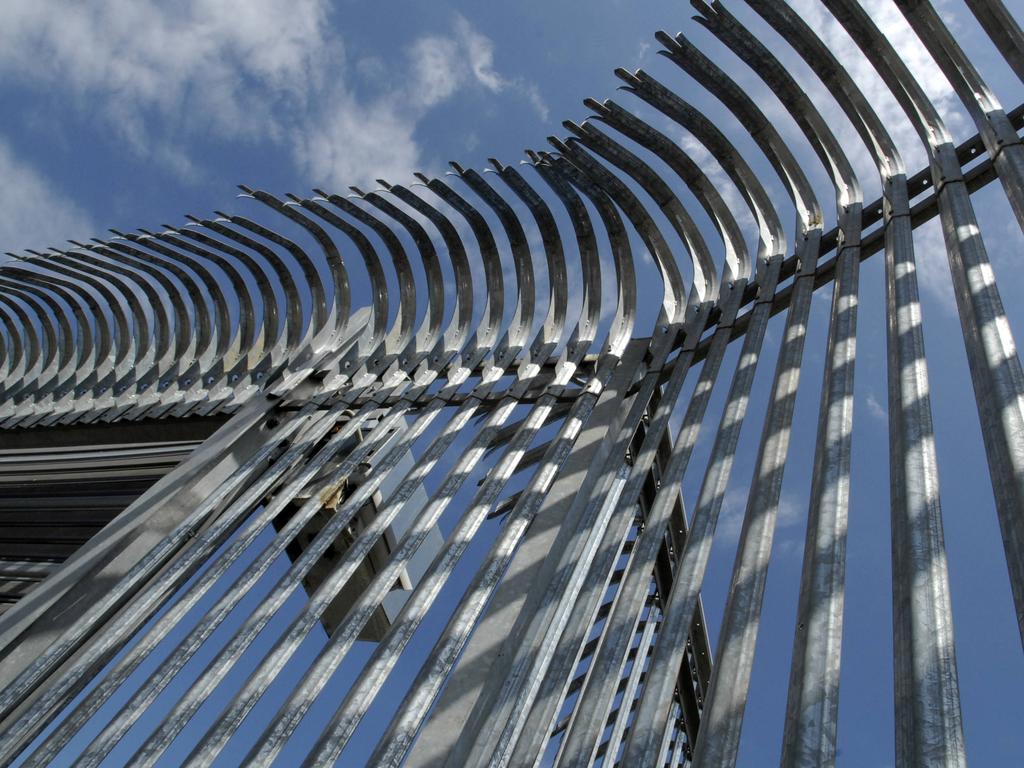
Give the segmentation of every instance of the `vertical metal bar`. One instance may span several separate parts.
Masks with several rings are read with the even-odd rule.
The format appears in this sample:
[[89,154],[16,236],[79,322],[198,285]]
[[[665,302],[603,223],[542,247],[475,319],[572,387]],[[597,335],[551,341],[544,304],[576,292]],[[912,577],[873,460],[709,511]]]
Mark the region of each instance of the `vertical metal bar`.
[[[751,323],[745,337],[725,409],[716,435],[711,457],[694,512],[690,531],[680,559],[672,591],[668,596],[664,610],[665,615],[649,673],[623,758],[625,765],[649,765],[658,760],[656,735],[663,732],[669,716],[677,673],[685,653],[685,639],[692,622],[698,595],[705,571],[714,532],[731,469],[768,320],[782,257],[773,256],[762,273],[759,293]],[[663,486],[662,493],[674,491]]]
[[[170,608],[145,635],[136,642],[89,694],[31,756],[25,765],[48,765],[57,754],[119,688],[158,645],[254,542],[256,538],[355,433],[373,409],[373,403],[369,403],[335,433],[321,451],[308,462],[297,476],[265,506],[231,545],[187,592],[179,597]],[[251,566],[234,583],[178,646],[189,651],[188,655],[176,651],[159,666],[87,749],[78,762],[83,768],[102,758],[123,736],[187,661],[189,657],[214,631],[286,547],[321,504],[308,501],[254,560]],[[336,487],[348,477],[371,449],[381,446],[381,440],[402,414],[397,408],[348,455],[327,482],[328,487]],[[407,450],[417,430],[413,429],[401,444]],[[387,466],[379,466],[376,474],[380,479],[386,474]],[[366,484],[374,486],[381,481],[377,479]],[[359,489],[366,496],[370,489]],[[315,502],[325,497],[321,492]]]
[[616,505],[629,477],[629,469],[624,463],[625,448],[646,405],[642,391],[627,400],[611,425],[593,424],[590,428],[618,436],[614,442],[604,439],[606,453],[602,462],[579,484],[581,491],[578,498],[586,503],[573,546],[562,553],[556,578],[550,582],[539,611],[533,615],[507,676],[499,690],[487,725],[483,726],[466,764],[491,763],[505,764],[509,761],[529,710],[523,705],[533,700],[545,676],[560,637],[571,615],[593,560],[600,551],[607,551],[605,533],[615,516]]
[[[465,511],[444,545],[422,577],[360,675],[351,690],[367,689],[366,701],[372,698],[445,584],[530,443],[546,420],[555,402],[549,395],[538,401]],[[437,523],[437,514],[428,509],[424,511],[396,549],[387,565],[346,615],[344,626],[335,633],[312,667],[279,710],[244,761],[249,765],[268,765],[277,757],[287,740],[354,644],[359,631],[382,600],[418,545],[421,531],[424,535]],[[339,753],[344,743],[340,740],[328,746],[330,751]],[[372,661],[383,656],[387,660],[378,667]],[[315,757],[313,764],[324,764],[331,761]],[[485,439],[494,434],[486,429],[480,435]],[[502,411],[500,406],[495,409],[496,415]]]
[[853,400],[853,364],[855,359],[858,256],[854,247],[847,250],[836,273],[826,354],[805,549],[783,750],[782,765],[808,765],[820,760],[829,765],[834,759],[836,718],[843,604],[843,578],[845,562],[845,537],[849,492],[850,448]]
[[[802,267],[796,276],[792,300],[785,324],[753,476],[751,483],[720,635],[716,660],[694,753],[695,765],[729,766],[735,763],[748,691],[762,603],[796,399],[813,288],[813,255],[817,252],[820,233],[813,230],[800,244]],[[855,269],[859,262],[854,253],[845,258]],[[836,306],[846,309],[843,302],[836,301]]]
[[[811,301],[814,269],[822,232],[811,210],[806,212],[804,236],[798,247],[797,266],[785,330],[741,534],[721,631],[716,665],[694,755],[695,765],[725,766],[735,765],[747,698],[778,505],[787,454]],[[852,403],[853,368],[861,218],[860,184],[839,142],[808,96],[771,52],[718,3],[711,7],[701,0],[691,2],[703,15],[699,20],[749,65],[771,88],[795,120],[831,177],[838,208],[837,266],[828,349],[831,361],[842,374],[839,400]],[[827,457],[815,466],[814,479],[828,479],[831,474],[848,475],[848,442],[846,453]],[[831,399],[832,369],[828,368],[824,390]],[[823,422],[832,413],[823,405]],[[830,428],[824,425],[818,433],[823,436]],[[838,347],[838,362],[832,357]]]
[[[892,195],[886,254],[886,280],[889,371],[890,490],[892,503],[893,611],[897,711],[911,713],[897,722],[898,754],[910,761],[923,752],[929,759],[950,764],[965,764],[962,727],[952,730],[942,722],[949,718],[959,727],[959,703],[950,593],[945,553],[931,408],[910,224],[905,199],[905,185],[898,186],[899,197]],[[930,732],[946,732],[947,743],[939,745],[918,744],[918,752],[910,752],[910,745],[919,738],[911,730],[911,722]],[[941,709],[921,701],[921,688],[932,689],[926,702],[938,699]]]
[[[860,6],[845,0],[825,1],[894,93],[929,153],[954,285],[1001,518],[1024,535],[1024,419],[1024,377],[980,235],[955,151],[939,115],[894,50]],[[936,485],[930,488],[927,466],[919,466],[922,498],[907,498],[906,518],[894,505],[893,537],[894,557],[894,663],[896,679],[897,762],[964,765],[965,759],[948,583]],[[1024,598],[1024,540],[1007,541],[1007,554],[1017,598]],[[928,430],[931,421],[918,411],[914,427]],[[1002,418],[992,419],[990,400],[1002,409]],[[891,479],[898,499],[898,472]],[[925,436],[921,442],[927,452],[930,442]],[[912,453],[915,449],[901,443],[900,448]],[[1018,621],[1024,619],[1018,600]],[[891,381],[890,398],[897,394]]]
[[834,11],[896,95],[928,151],[958,309],[972,375],[1007,560],[1019,626],[1024,644],[1024,372],[973,208],[956,153],[941,118],[899,58],[863,10],[845,0],[828,0],[828,6]]
[[649,604],[647,617],[643,622],[643,628],[630,671],[616,712],[612,731],[608,738],[605,756],[605,761],[614,761],[618,754],[636,696],[644,675],[644,670],[654,639],[654,634],[660,621],[660,609],[654,600]]
[[[182,698],[161,725],[140,748],[136,761],[152,763],[166,749],[210,693],[230,670],[285,600],[299,585],[303,576],[356,513],[358,507],[348,503],[318,534],[315,540],[304,551],[302,557],[277,584],[272,592],[250,616],[245,623]],[[413,475],[400,486],[385,505],[385,511],[391,506],[397,511],[419,483],[427,468],[432,466],[472,415],[473,409],[469,408],[448,424],[414,468]],[[320,588],[311,600],[311,607],[292,623],[291,634],[305,636],[305,632],[319,617],[347,576],[362,560],[354,548],[348,548],[344,561],[346,568],[338,567]],[[283,637],[264,662],[264,666],[287,659],[295,650],[294,639],[287,643]],[[254,675],[249,678],[249,694],[270,683],[273,678]],[[242,701],[249,707],[256,698],[240,695]],[[223,718],[214,723],[225,730],[230,727]]]
[[[85,642],[89,639],[103,621],[131,597],[131,603],[117,618],[117,626],[107,626],[105,633],[94,642],[87,661],[79,662],[79,674],[84,674],[85,665],[109,657],[124,639],[159,607],[163,600],[201,564],[203,558],[228,535],[243,510],[236,504],[234,514],[219,517],[212,526],[196,536],[197,532],[242,482],[253,482],[243,496],[256,499],[289,468],[291,464],[309,445],[302,441],[267,471],[259,471],[280,443],[304,426],[313,434],[324,425],[325,416],[314,417],[315,409],[309,405],[284,423],[274,440],[253,455],[167,536],[137,562],[117,584],[91,606],[88,611],[6,688],[0,694],[0,711],[8,714]],[[147,581],[170,560],[171,564],[158,581],[147,586]],[[61,695],[61,686],[48,688],[46,698],[58,699]],[[191,545],[184,544],[195,536]],[[70,678],[63,685],[72,685]]]
[[474,596],[452,618],[417,678],[416,682],[391,722],[372,760],[382,765],[399,765],[412,743],[433,700],[465,645],[490,592],[496,588],[526,530],[536,517],[544,514],[555,505],[568,505],[579,489],[578,473],[583,472],[592,458],[592,452],[602,445],[601,437],[606,431],[605,420],[613,417],[633,376],[630,366],[637,364],[641,346],[636,345],[624,355],[624,364],[604,367],[596,385],[580,395],[564,422],[558,438],[552,442],[548,455],[513,511],[503,533],[495,543],[477,577],[466,593]]
[[[659,492],[648,515],[644,528],[639,535],[619,591],[619,596],[606,622],[605,636],[590,665],[590,671],[572,720],[563,740],[565,754],[576,760],[589,759],[595,749],[614,694],[613,680],[621,667],[642,607],[642,596],[646,592],[677,496]],[[714,335],[711,349],[706,357],[683,419],[669,464],[663,472],[662,487],[679,487],[698,437],[717,376],[730,339],[732,324],[746,280],[727,287],[721,303],[722,316]],[[670,379],[671,387],[681,386],[692,355],[693,337],[688,340],[689,349],[681,351]],[[544,723],[532,723],[526,733],[535,733]]]

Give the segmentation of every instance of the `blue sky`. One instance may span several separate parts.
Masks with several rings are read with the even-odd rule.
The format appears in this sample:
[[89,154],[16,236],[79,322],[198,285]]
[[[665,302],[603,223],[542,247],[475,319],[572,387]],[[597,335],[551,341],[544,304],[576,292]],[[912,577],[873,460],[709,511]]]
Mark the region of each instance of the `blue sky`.
[[[614,97],[674,136],[721,182],[727,201],[739,196],[691,138],[615,90],[614,66],[643,67],[717,119],[765,181],[791,234],[794,211],[766,163],[725,110],[657,52],[654,31],[684,32],[754,94],[807,165],[831,226],[834,216],[826,177],[792,123],[756,78],[695,23],[686,2],[491,3],[320,1],[295,2],[194,0],[172,3],[113,0],[84,4],[5,0],[0,12],[0,251],[49,246],[118,229],[182,223],[182,214],[244,209],[249,203],[235,200],[235,183],[301,194],[316,186],[343,192],[350,183],[373,189],[376,177],[409,184],[412,171],[440,174],[449,158],[479,169],[491,155],[511,164],[561,130],[560,120],[587,116],[581,99]],[[1024,746],[1018,707],[1024,669],[975,408],[939,230],[933,221],[915,235],[919,260],[968,754],[973,765],[1018,765]],[[840,763],[852,766],[886,766],[893,762],[884,296],[881,256],[863,264],[843,678],[840,708]],[[740,764],[774,764],[779,751],[829,300],[828,288],[816,295],[743,744]],[[712,628],[721,614],[782,321],[781,314],[771,326],[704,591],[704,604]],[[1024,335],[1020,232],[997,184],[976,196],[977,211],[1013,327]],[[869,66],[813,0],[799,0],[808,20],[834,48],[890,125],[912,172],[925,163],[913,133]],[[974,133],[972,124],[889,0],[866,3],[939,105],[958,141]],[[960,1],[950,0],[938,6],[1008,110],[1024,100],[1024,88],[995,56]],[[738,1],[728,6],[771,44],[829,116],[837,114],[829,96],[803,65]],[[837,115],[833,127],[855,161],[868,201],[877,197],[877,179],[853,130]],[[683,487],[692,506],[713,435],[707,426]],[[737,348],[727,358],[705,425],[716,425]],[[649,264],[640,285],[645,295],[660,297],[661,285]]]

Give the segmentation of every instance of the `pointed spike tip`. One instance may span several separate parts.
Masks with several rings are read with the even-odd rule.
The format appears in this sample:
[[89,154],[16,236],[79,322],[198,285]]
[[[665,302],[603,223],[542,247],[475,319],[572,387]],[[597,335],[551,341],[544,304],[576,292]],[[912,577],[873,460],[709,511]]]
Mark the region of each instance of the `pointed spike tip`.
[[658,30],[654,35],[656,40],[666,46],[672,48],[676,47],[676,42],[673,37],[663,30]]

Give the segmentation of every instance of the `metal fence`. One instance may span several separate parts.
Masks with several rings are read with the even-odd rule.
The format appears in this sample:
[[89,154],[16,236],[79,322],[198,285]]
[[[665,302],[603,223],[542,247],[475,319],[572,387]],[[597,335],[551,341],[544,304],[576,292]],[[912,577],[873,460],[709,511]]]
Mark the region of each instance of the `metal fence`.
[[[5,531],[48,529],[5,551],[0,571],[8,608],[0,619],[0,763],[220,764],[527,765],[733,765],[737,758],[815,290],[831,289],[813,466],[803,468],[807,525],[782,742],[783,766],[834,764],[836,753],[860,262],[884,253],[892,560],[893,658],[897,765],[963,765],[966,761],[913,229],[937,216],[942,228],[1019,627],[1024,621],[1024,376],[971,197],[995,178],[1024,226],[1024,110],[1005,111],[929,3],[903,0],[897,4],[973,119],[978,134],[958,146],[902,59],[855,0],[823,0],[904,109],[926,152],[929,166],[909,174],[884,122],[827,45],[788,5],[745,0],[808,66],[797,75],[720,4],[694,2],[700,23],[762,79],[801,130],[807,147],[785,140],[761,104],[685,36],[658,35],[663,54],[725,106],[748,134],[736,143],[682,94],[645,72],[616,71],[626,96],[585,103],[594,115],[517,168],[494,161],[489,175],[454,164],[452,175],[366,193],[281,198],[245,187],[254,215],[225,215],[19,256],[0,267],[0,416],[8,441],[0,467]],[[760,432],[714,662],[700,596],[744,424]],[[999,0],[966,2],[1015,76],[1024,79],[1024,35]],[[125,499],[92,504],[108,516],[86,525],[79,501],[98,498],[142,464],[157,468]],[[823,84],[863,142],[840,142],[813,95]],[[686,129],[740,194],[734,199],[665,125]],[[881,198],[865,202],[850,154],[867,154],[877,170]],[[769,189],[780,183],[798,220],[788,233]],[[836,208],[818,201],[810,173],[832,182]],[[771,371],[766,402],[751,397],[758,368]],[[171,440],[159,424],[206,424]],[[753,143],[767,161],[751,165],[736,145]],[[683,480],[688,471],[700,481],[684,512]],[[46,516],[61,485],[67,519]],[[785,313],[780,337],[766,333],[776,314]],[[722,399],[719,421],[708,415],[713,396]]]

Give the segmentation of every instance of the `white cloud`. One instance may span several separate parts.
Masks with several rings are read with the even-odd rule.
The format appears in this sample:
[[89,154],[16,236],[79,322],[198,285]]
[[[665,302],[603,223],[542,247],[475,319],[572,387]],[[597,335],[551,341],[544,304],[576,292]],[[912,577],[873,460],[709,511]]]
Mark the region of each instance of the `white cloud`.
[[[911,173],[927,163],[923,147],[904,112],[870,62],[837,21],[817,0],[794,0],[794,5],[809,26],[815,30],[850,74],[881,118],[900,150]],[[951,86],[892,0],[864,0],[862,4],[881,32],[885,35],[945,121],[947,127],[955,137],[964,135],[968,126],[966,115]],[[859,147],[860,141],[850,127],[839,136]],[[874,179],[875,173],[872,166],[858,166],[858,170],[865,179]],[[819,98],[814,99],[817,104],[826,93],[825,87],[816,82],[812,90]],[[944,3],[936,2],[941,13]]]
[[[315,88],[330,62],[341,54],[340,47],[325,37],[325,6],[318,0],[300,0],[285,5],[267,0],[199,0],[173,5],[133,0],[120,0],[72,5],[34,0],[12,0],[3,5],[4,24],[0,27],[0,69],[41,85],[57,84],[70,90],[84,104],[100,105],[120,130],[132,134],[150,110],[194,126],[208,126],[227,136],[261,134],[276,122],[264,90],[294,105],[302,105],[311,84]],[[247,87],[247,82],[258,82],[260,89]]]
[[549,112],[537,86],[520,78],[508,79],[499,74],[494,68],[494,44],[490,39],[476,31],[464,17],[459,16],[456,20],[455,29],[456,35],[465,53],[465,57],[474,78],[479,84],[494,93],[510,90],[520,95],[532,106],[542,120],[547,120]]
[[914,229],[914,247],[918,281],[922,294],[929,294],[937,300],[935,304],[950,315],[954,315],[956,311],[955,297],[949,269],[947,252],[940,222],[934,218]]
[[365,184],[380,176],[407,178],[420,164],[420,148],[414,136],[417,123],[429,109],[452,97],[460,87],[475,86],[492,93],[514,91],[543,115],[547,111],[534,85],[504,77],[494,67],[494,43],[457,15],[448,34],[424,36],[393,61],[373,58],[353,62],[353,71],[375,80],[371,96],[355,94],[343,43],[331,27],[329,0],[188,0],[173,4],[147,0],[109,0],[71,5],[50,0],[10,0],[4,3],[0,28],[0,78],[66,93],[83,114],[99,116],[130,150],[187,180],[198,174],[179,147],[185,136],[205,135],[222,140],[272,141],[288,150],[312,183]]
[[456,21],[456,31],[468,54],[468,63],[476,80],[490,90],[496,92],[507,86],[508,82],[495,71],[493,66],[494,54],[494,47],[491,40],[475,31],[466,19],[460,16]]
[[409,49],[417,84],[410,92],[410,97],[428,107],[446,98],[468,83],[474,83],[493,93],[512,92],[524,98],[543,120],[548,119],[548,107],[537,86],[520,78],[505,78],[495,68],[495,45],[493,41],[476,31],[464,16],[457,15],[452,36],[424,36]]
[[651,49],[652,43],[644,39],[638,46],[634,59],[634,68],[640,68],[647,60],[647,54]]
[[457,62],[458,48],[457,42],[451,38],[438,36],[430,36],[419,39],[410,49],[409,56],[415,78],[414,85],[410,90],[410,99],[424,107],[430,107],[450,97],[463,81],[463,74],[457,66],[453,66],[453,62]]
[[[40,249],[48,246],[61,247],[69,237],[83,239],[95,231],[94,225],[79,207],[51,187],[48,181],[31,168],[17,160],[8,145],[0,138],[0,179],[4,180],[0,188],[0,245],[3,251],[18,252],[29,247]],[[40,242],[40,233],[46,233],[46,242]]]
[[537,86],[533,84],[523,84],[520,82],[519,88],[524,96],[534,109],[542,121],[546,121],[549,116],[549,110]]
[[350,185],[369,185],[375,188],[375,179],[402,180],[420,165],[419,148],[413,136],[414,125],[404,118],[392,103],[384,101],[367,106],[360,103],[347,94],[338,94],[324,109],[322,117],[302,132],[296,132],[292,139],[292,151],[301,171],[317,183],[325,183],[343,191]]
[[866,402],[868,412],[874,417],[885,422],[887,419],[887,413],[886,409],[879,401],[873,392],[871,392],[867,395]]
[[[734,486],[728,489],[723,500],[719,521],[716,530],[716,538],[719,542],[730,545],[738,541],[742,528],[748,498],[748,488]],[[783,492],[779,501],[776,524],[781,546],[785,530],[801,522],[803,515],[803,505],[789,494]],[[779,550],[785,554],[791,554],[791,548],[787,546]]]
[[511,91],[519,94],[544,118],[548,112],[535,86],[518,79],[504,78],[494,68],[494,46],[491,40],[474,29],[465,18],[456,15],[451,33],[446,35],[426,35],[413,42],[406,51],[407,75],[394,79],[401,84],[388,86],[383,63],[378,60],[358,64],[362,72],[367,68],[384,84],[380,94],[369,102],[361,101],[341,85],[325,100],[326,106],[313,126],[292,132],[295,154],[301,168],[315,179],[341,187],[351,184],[371,184],[380,178],[390,181],[403,181],[415,170],[423,170],[419,147],[414,138],[416,124],[429,110],[450,99],[461,89],[476,85],[492,93]]

